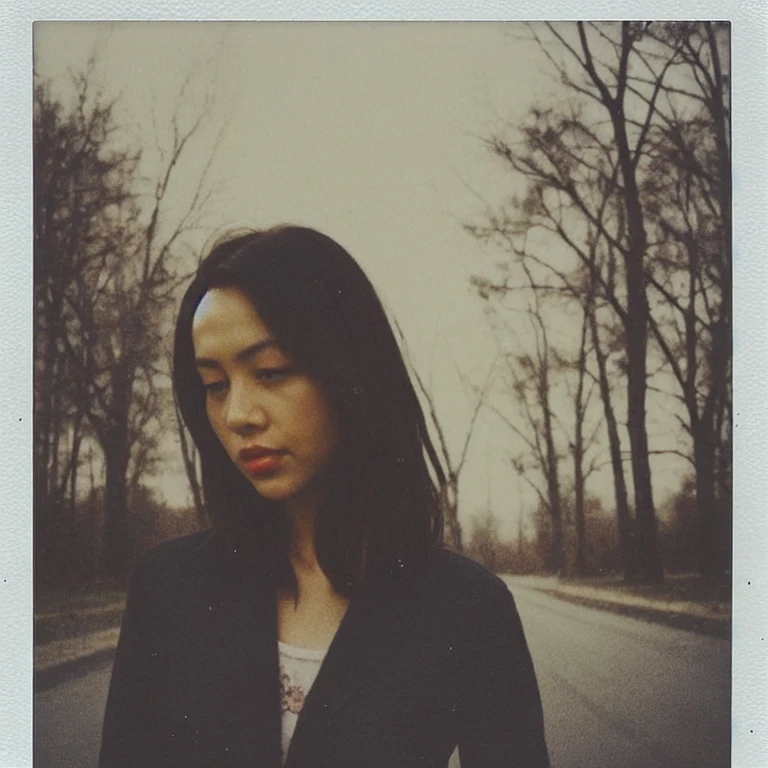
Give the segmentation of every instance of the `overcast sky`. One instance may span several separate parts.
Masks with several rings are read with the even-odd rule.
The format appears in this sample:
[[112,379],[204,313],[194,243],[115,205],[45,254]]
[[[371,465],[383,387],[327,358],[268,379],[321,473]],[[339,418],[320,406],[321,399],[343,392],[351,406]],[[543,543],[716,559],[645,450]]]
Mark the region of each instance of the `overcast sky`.
[[[361,263],[404,332],[413,363],[431,387],[454,454],[461,450],[474,400],[458,372],[480,386],[498,353],[480,302],[469,282],[471,275],[490,271],[496,255],[464,233],[461,224],[481,216],[485,200],[496,203],[514,191],[508,176],[483,148],[481,140],[504,121],[520,121],[532,104],[557,98],[557,87],[548,77],[540,53],[519,24],[450,23],[42,23],[35,26],[35,68],[39,75],[53,80],[58,91],[66,93],[69,71],[83,70],[90,55],[97,56],[94,76],[108,98],[119,97],[114,115],[144,151],[143,172],[152,177],[158,170],[155,134],[165,141],[181,85],[192,74],[183,102],[182,118],[192,115],[207,92],[216,95],[209,122],[197,138],[192,162],[181,173],[172,198],[180,208],[196,185],[201,165],[225,125],[210,177],[220,192],[193,247],[199,252],[212,232],[234,226],[268,226],[286,221],[316,227],[341,242]],[[483,412],[476,426],[461,482],[462,522],[489,503],[508,537],[515,533],[520,506],[533,507],[535,497],[515,478],[508,459],[522,447],[490,411]],[[655,464],[659,500],[678,484],[681,466],[668,458]],[[172,504],[186,501],[185,480],[168,469],[161,484]],[[612,503],[609,471],[593,478],[590,489]],[[669,419],[661,426],[651,424],[652,432],[669,430]]]

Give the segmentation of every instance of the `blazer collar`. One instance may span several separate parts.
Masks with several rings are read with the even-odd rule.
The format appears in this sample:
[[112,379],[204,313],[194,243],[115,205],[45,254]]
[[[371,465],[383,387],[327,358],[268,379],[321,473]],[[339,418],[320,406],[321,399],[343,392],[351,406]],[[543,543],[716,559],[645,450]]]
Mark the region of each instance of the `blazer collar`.
[[371,588],[352,599],[305,702],[294,732],[284,768],[309,768],[317,763],[318,754],[322,753],[323,742],[334,738],[335,721],[344,708],[353,703],[355,694],[368,684],[375,669],[392,649],[391,633],[398,623],[392,619],[397,606],[392,597]]
[[[219,596],[231,644],[231,653],[226,663],[232,674],[249,674],[262,685],[266,685],[266,690],[254,693],[257,707],[267,707],[269,714],[253,721],[253,748],[260,741],[261,761],[244,754],[242,763],[280,767],[281,722],[277,641],[276,600],[274,581],[268,567],[253,551],[239,550],[225,534],[216,532],[203,541],[199,551],[204,568],[201,586],[208,600],[213,592]],[[398,590],[388,591],[380,586],[370,585],[353,598],[327,653],[298,720],[284,768],[309,768],[317,763],[323,742],[334,737],[334,722],[358,691],[368,683],[377,666],[396,645],[394,634],[399,623],[394,617],[402,603]],[[226,691],[222,689],[214,698],[226,701]]]
[[221,721],[219,726],[231,733],[226,765],[256,765],[268,768],[281,768],[281,715],[279,705],[279,684],[275,587],[267,568],[250,552],[238,549],[224,533],[214,532],[203,541],[198,550],[200,566],[196,580],[201,613],[206,617],[204,642],[212,651],[207,664],[216,666],[217,674],[207,675],[205,695],[213,722]]

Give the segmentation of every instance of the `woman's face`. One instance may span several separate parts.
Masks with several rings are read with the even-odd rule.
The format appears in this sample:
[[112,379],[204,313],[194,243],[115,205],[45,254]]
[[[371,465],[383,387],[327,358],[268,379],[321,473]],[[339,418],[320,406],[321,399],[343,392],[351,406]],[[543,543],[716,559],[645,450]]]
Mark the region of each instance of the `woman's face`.
[[339,426],[334,407],[316,382],[282,350],[248,298],[238,288],[225,287],[208,290],[194,314],[192,334],[196,363],[205,391],[207,415],[213,430],[231,459],[263,498],[288,504],[319,502],[322,494],[322,478],[339,447]]

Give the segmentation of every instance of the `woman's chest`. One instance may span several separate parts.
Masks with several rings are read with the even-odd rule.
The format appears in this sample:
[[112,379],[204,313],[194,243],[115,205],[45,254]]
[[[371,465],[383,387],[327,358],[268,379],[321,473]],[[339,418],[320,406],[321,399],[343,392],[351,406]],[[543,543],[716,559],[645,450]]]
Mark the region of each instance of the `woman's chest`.
[[[447,621],[442,623],[417,611],[354,612],[344,620],[302,702],[301,713],[293,739],[291,765],[432,765],[435,756],[448,758],[454,746],[463,693],[467,685],[462,642]],[[223,611],[220,605],[216,616],[190,618],[165,634],[158,672],[158,711],[177,744],[186,740],[194,751],[219,755],[237,750],[274,752],[280,740],[282,707],[277,616],[267,610]]]
[[281,642],[297,647],[315,649],[328,649],[343,620],[349,605],[349,600],[336,594],[326,593],[304,596],[300,600],[291,594],[277,593],[276,610],[277,636]]

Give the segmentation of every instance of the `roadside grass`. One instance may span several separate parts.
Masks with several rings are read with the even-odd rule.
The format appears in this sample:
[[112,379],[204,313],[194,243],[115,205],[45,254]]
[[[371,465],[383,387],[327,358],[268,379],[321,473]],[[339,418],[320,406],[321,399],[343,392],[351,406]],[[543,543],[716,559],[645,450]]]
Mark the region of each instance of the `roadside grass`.
[[92,609],[98,610],[107,605],[118,603],[123,604],[125,599],[125,591],[112,588],[106,588],[99,586],[87,586],[71,590],[51,591],[35,595],[35,616],[49,616],[72,612],[86,612]]
[[729,581],[704,579],[698,573],[667,573],[662,583],[626,583],[618,576],[577,579],[566,579],[558,581],[556,589],[567,593],[600,599],[606,599],[626,604],[642,605],[664,611],[677,612],[683,611],[697,615],[713,615],[725,617],[730,614],[731,600],[731,586]]
[[618,576],[583,579],[560,580],[553,578],[534,587],[563,600],[588,607],[664,624],[675,628],[693,631],[728,640],[730,636],[731,604],[731,588],[728,582],[713,582],[693,573],[666,573],[664,582],[653,584],[626,583]]
[[730,639],[731,609],[731,587],[728,581],[715,582],[702,578],[698,573],[666,573],[664,582],[653,584],[625,583],[619,575],[607,575],[598,577],[562,579],[552,575],[546,576],[505,574],[504,578],[514,593],[516,586],[531,588],[559,599],[589,608],[605,611],[705,634],[722,639]]
[[36,646],[118,627],[125,607],[125,591],[95,587],[88,587],[75,590],[50,592],[36,596],[34,619],[34,642]]

